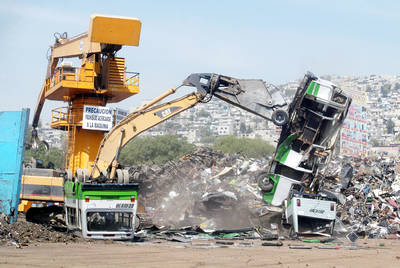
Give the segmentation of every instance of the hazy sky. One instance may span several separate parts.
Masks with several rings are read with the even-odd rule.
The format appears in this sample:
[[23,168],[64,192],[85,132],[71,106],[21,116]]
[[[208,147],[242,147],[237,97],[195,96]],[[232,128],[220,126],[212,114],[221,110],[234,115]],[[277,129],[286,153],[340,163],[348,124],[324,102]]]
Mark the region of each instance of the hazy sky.
[[[345,0],[341,1],[304,0],[226,1],[117,1],[8,1],[2,0],[0,7],[0,44],[1,58],[0,73],[2,98],[0,102],[0,110],[18,110],[24,107],[30,107],[32,116],[45,75],[47,64],[46,54],[50,45],[54,43],[53,32],[68,32],[70,37],[87,31],[90,15],[96,13],[139,18],[142,22],[140,47],[123,47],[118,56],[126,57],[128,71],[141,72],[140,93],[123,102],[118,106],[125,108],[137,106],[141,100],[153,98],[171,87],[177,86],[192,72],[213,72],[240,78],[259,78],[277,84],[301,78],[308,69],[318,75],[330,74],[345,75],[398,74],[400,69],[400,37],[398,28],[400,24],[400,1]],[[41,117],[42,121],[49,121],[49,109],[66,104],[47,101]]]

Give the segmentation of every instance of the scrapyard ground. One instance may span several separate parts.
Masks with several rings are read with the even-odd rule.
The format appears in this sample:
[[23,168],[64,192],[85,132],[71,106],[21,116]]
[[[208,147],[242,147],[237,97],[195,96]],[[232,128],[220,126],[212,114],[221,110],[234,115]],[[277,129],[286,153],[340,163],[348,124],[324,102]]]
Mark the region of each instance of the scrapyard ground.
[[[15,225],[7,225],[2,221],[0,251],[0,267],[121,267],[219,267],[223,266],[234,267],[376,267],[400,267],[400,239],[359,239],[353,244],[343,237],[337,237],[330,243],[305,243],[302,239],[316,239],[311,237],[280,241],[275,239],[271,241],[233,237],[229,238],[211,237],[193,237],[189,239],[177,236],[146,236],[143,242],[130,242],[91,240],[85,240],[73,234],[67,232],[53,229],[55,227],[25,222],[22,216]],[[292,246],[305,246],[311,249],[293,249]]]
[[[122,242],[85,240],[73,234],[65,232],[65,227],[56,222],[52,225],[42,225],[24,222],[22,216],[15,225],[8,224],[0,218],[0,267],[44,266],[49,267],[78,267],[82,266],[111,267],[123,265],[129,267],[242,267],[246,266],[275,267],[400,267],[400,174],[400,161],[391,159],[334,159],[327,170],[323,186],[326,191],[337,198],[338,208],[335,228],[338,234],[332,244],[302,242],[306,237],[295,240],[288,240],[288,234],[276,227],[281,220],[262,201],[255,178],[260,171],[266,170],[269,161],[230,156],[204,149],[200,149],[183,159],[160,166],[142,166],[129,168],[131,177],[143,182],[139,203],[144,205],[146,214],[162,229],[155,226],[140,234],[146,242]],[[376,239],[359,239],[353,244],[345,238],[345,234],[354,234],[361,238],[367,237]],[[242,232],[214,233],[224,229],[243,229]],[[312,249],[291,249],[290,245],[306,245]],[[345,166],[349,161],[354,170],[354,174]],[[281,245],[277,237],[286,239]],[[251,231],[243,231],[247,227],[251,227]],[[261,245],[269,242],[269,246]]]
[[[233,245],[218,245],[214,243],[206,242],[215,247],[206,246],[202,243],[152,242],[139,243],[125,242],[98,242],[58,243],[54,244],[42,243],[20,249],[10,246],[0,247],[0,267],[119,267],[220,267],[224,266],[233,267],[373,267],[400,267],[400,240],[393,240],[370,239],[357,241],[354,245],[346,243],[336,250],[315,248],[318,244],[309,244],[293,241],[284,241],[282,247],[262,247],[260,241],[248,241],[254,246],[241,246],[237,243]],[[312,249],[290,249],[289,244],[312,246]]]

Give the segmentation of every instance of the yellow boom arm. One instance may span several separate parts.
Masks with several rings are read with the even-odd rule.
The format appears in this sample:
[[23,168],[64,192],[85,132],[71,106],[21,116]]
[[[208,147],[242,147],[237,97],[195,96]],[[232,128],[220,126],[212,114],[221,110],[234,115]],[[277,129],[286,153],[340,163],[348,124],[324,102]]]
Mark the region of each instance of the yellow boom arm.
[[205,95],[198,93],[192,93],[166,103],[160,104],[156,106],[151,106],[153,105],[165,97],[174,93],[176,89],[171,89],[148,104],[131,113],[110,131],[104,138],[101,144],[91,172],[91,177],[95,178],[99,177],[101,172],[106,172],[111,166],[111,172],[110,177],[113,178],[115,174],[115,170],[118,164],[117,161],[120,149],[136,136],[150,128],[196,105],[203,99]]

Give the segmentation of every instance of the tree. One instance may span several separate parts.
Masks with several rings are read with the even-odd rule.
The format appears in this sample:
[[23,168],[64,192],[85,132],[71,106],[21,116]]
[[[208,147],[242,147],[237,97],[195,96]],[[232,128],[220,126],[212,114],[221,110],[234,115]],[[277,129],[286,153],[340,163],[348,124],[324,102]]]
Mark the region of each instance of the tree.
[[160,164],[170,160],[175,160],[192,151],[195,147],[194,145],[190,144],[185,140],[173,135],[163,135],[165,136],[149,137],[138,137],[133,140],[126,145],[122,150],[119,158],[119,162],[124,165],[150,164],[151,163]]
[[25,149],[24,162],[27,164],[31,162],[32,158],[36,160],[40,160],[43,162],[43,166],[49,168],[63,169],[64,168],[65,160],[65,151],[54,147],[51,147],[47,153],[45,147],[45,146],[41,144],[40,144],[38,149],[34,149],[30,148],[26,150]]
[[366,88],[366,92],[372,92],[372,89],[370,85],[367,85]]
[[200,139],[200,143],[207,144],[213,144],[216,138],[215,136],[204,136],[206,137],[201,137]]
[[218,138],[214,141],[213,149],[217,150],[221,150],[226,153],[237,153],[247,157],[255,157],[253,158],[266,157],[271,156],[275,148],[265,141],[260,139],[240,138],[233,136],[226,136]]
[[[24,156],[24,163],[26,164],[31,163],[32,159],[39,160],[43,162],[44,167],[60,169],[64,169],[65,159],[65,148],[61,149],[55,148],[56,147],[51,147],[48,152],[43,144],[39,144],[39,147],[36,149],[30,148],[26,148]],[[28,126],[28,131],[26,135],[26,143],[29,144],[31,143],[32,131],[32,126]]]

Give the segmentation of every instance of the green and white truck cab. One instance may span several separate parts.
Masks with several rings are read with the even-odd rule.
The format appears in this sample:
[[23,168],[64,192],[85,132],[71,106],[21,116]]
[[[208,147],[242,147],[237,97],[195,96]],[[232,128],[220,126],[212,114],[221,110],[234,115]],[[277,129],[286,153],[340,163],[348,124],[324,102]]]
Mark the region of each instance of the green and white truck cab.
[[76,181],[66,180],[64,186],[65,201],[64,202],[66,223],[69,229],[81,230],[83,238],[126,240],[132,239],[134,235],[137,208],[138,184],[124,184],[102,183],[88,183]]

